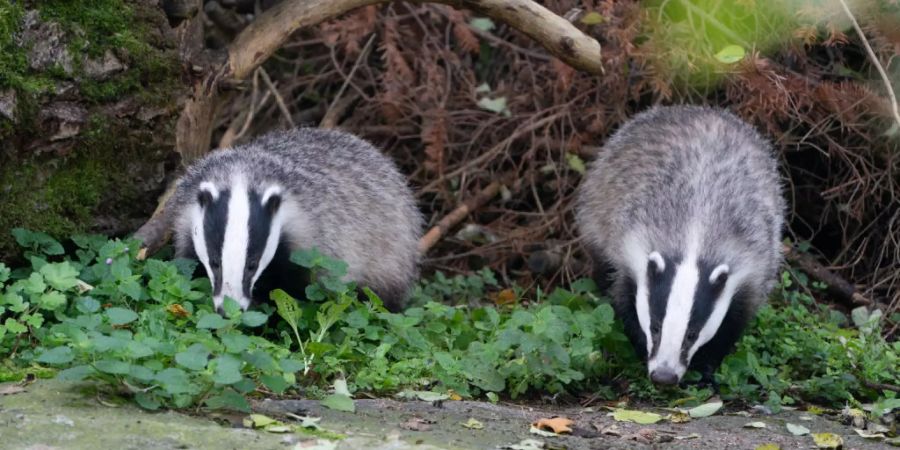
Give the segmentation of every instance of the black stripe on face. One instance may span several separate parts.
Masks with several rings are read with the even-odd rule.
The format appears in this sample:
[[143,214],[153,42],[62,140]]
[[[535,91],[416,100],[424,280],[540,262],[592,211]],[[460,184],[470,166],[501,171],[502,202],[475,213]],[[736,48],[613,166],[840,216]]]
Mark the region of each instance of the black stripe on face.
[[213,291],[214,295],[219,295],[222,287],[222,253],[224,242],[225,230],[227,223],[230,194],[229,190],[224,190],[219,193],[218,198],[214,199],[207,197],[205,201],[201,199],[201,205],[203,208],[203,229],[210,269],[212,270],[213,286]]
[[660,344],[662,324],[666,314],[668,299],[670,295],[675,273],[676,266],[680,262],[680,258],[676,259],[671,257],[663,256],[665,267],[661,274],[657,272],[653,263],[648,263],[647,275],[648,281],[648,297],[651,323],[650,324],[651,335],[653,344],[652,349],[651,358],[655,356]]
[[698,265],[699,278],[694,297],[686,334],[682,344],[681,355],[681,362],[687,366],[689,362],[688,357],[688,353],[698,338],[699,333],[706,323],[710,316],[724,288],[724,279],[720,278],[721,282],[710,283],[709,279],[712,272],[719,264],[711,264],[705,261],[700,261]]
[[[262,256],[265,250],[266,244],[271,231],[274,209],[262,204],[262,196],[257,192],[252,190],[248,192],[250,213],[248,226],[249,234],[247,256],[245,263],[243,281],[243,293],[248,298],[252,298],[253,278],[259,268]],[[272,202],[270,198],[270,206]]]

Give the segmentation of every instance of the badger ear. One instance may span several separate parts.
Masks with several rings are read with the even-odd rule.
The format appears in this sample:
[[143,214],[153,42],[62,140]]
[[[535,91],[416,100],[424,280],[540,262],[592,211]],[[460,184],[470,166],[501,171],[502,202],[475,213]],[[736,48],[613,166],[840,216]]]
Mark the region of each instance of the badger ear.
[[205,208],[210,204],[217,198],[219,194],[218,190],[212,183],[208,182],[202,182],[199,187],[199,191],[197,195],[197,200],[201,207]]
[[648,273],[659,275],[665,271],[665,261],[659,252],[653,251],[648,256]]
[[274,215],[280,206],[282,199],[282,188],[278,186],[269,186],[264,193],[261,201],[264,208],[270,215]]
[[710,284],[719,286],[723,285],[727,280],[729,273],[729,266],[726,264],[722,264],[712,269],[714,270],[710,273],[709,282]]

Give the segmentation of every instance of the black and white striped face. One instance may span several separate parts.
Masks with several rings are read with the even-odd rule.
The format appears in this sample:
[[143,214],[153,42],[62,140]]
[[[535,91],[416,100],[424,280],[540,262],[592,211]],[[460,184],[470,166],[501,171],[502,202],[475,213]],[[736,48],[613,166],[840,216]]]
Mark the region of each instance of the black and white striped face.
[[647,255],[646,270],[642,277],[638,277],[635,302],[636,315],[646,341],[648,369],[651,379],[657,384],[676,384],[681,380],[699,348],[710,341],[715,336],[729,309],[737,280],[729,278],[729,265],[700,260],[688,253],[685,257],[664,255],[654,251]]
[[260,190],[249,188],[243,178],[237,177],[226,187],[220,188],[210,182],[201,183],[197,195],[197,203],[191,218],[193,247],[198,258],[204,267],[213,287],[213,298],[215,307],[219,312],[226,296],[236,301],[245,310],[250,306],[253,286],[263,271],[273,259],[279,243],[283,219],[282,210],[282,188],[274,185],[264,187]]

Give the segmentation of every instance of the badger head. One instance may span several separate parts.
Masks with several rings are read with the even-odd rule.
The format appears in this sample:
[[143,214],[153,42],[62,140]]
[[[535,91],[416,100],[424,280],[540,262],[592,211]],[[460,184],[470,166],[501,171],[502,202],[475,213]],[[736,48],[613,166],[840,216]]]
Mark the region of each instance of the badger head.
[[633,300],[629,299],[641,331],[631,334],[640,337],[633,342],[646,347],[637,349],[645,353],[649,375],[653,382],[659,384],[675,384],[680,381],[696,357],[706,375],[710,377],[743,329],[743,315],[737,313],[740,308],[733,308],[733,301],[741,285],[742,274],[736,273],[724,262],[699,259],[691,252],[684,255],[666,255],[654,250],[642,258],[645,264],[633,273]]
[[191,239],[197,258],[203,265],[213,288],[213,299],[216,310],[221,312],[225,296],[232,298],[245,310],[250,306],[254,284],[274,257],[279,244],[284,219],[282,203],[283,188],[273,184],[260,187],[249,187],[241,177],[237,177],[229,184],[223,185],[208,181],[199,184],[196,195],[196,201],[191,216]]

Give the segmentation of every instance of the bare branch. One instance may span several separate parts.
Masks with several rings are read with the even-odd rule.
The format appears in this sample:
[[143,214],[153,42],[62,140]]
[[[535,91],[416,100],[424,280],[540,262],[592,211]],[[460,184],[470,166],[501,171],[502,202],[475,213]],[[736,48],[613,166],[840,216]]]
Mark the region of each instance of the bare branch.
[[452,228],[462,221],[471,212],[478,209],[495,196],[497,195],[502,185],[500,181],[493,181],[473,197],[462,203],[449,214],[444,217],[421,238],[418,245],[419,253],[424,254],[432,247]]

